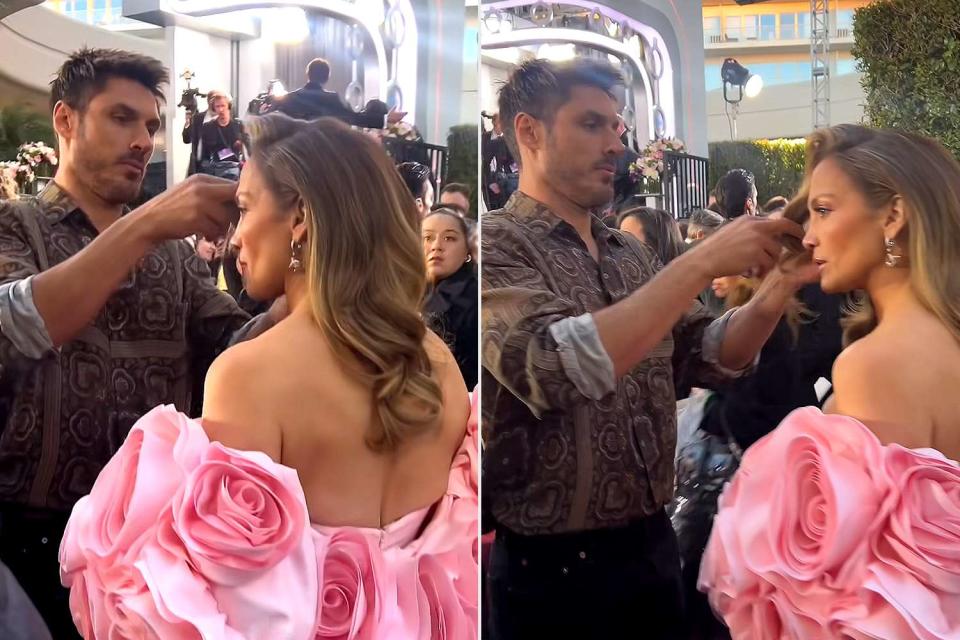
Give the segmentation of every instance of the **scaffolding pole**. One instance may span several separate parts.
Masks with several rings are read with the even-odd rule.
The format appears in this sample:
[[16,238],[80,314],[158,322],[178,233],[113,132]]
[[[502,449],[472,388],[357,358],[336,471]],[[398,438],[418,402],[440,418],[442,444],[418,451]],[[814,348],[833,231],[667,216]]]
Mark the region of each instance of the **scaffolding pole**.
[[829,0],[811,0],[811,54],[812,74],[811,78],[813,117],[813,129],[830,126],[830,76],[829,53],[830,49],[829,34]]

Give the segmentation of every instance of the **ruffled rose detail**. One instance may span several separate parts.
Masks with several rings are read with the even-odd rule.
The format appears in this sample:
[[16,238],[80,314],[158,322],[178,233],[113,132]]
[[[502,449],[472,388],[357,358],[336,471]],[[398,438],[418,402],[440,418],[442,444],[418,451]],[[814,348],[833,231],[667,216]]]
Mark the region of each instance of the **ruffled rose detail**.
[[220,584],[233,585],[245,581],[250,575],[268,570],[288,555],[301,539],[308,518],[305,507],[305,500],[296,472],[291,469],[274,464],[264,453],[231,451],[218,443],[213,443],[207,449],[172,504],[173,529],[183,543],[193,561],[207,578]]
[[476,559],[478,438],[475,400],[470,425],[452,464],[447,492],[434,507],[409,514],[381,531],[374,529],[310,527],[304,494],[295,471],[275,463],[262,453],[237,451],[209,441],[200,424],[165,406],[142,417],[97,481],[91,494],[77,503],[67,527],[60,553],[62,581],[70,590],[70,607],[76,626],[86,640],[120,638],[235,640],[339,638],[357,640],[380,638],[452,638],[469,640],[476,637],[478,568]]
[[725,620],[734,638],[865,638],[942,640],[960,638],[960,467],[935,452],[882,445],[866,427],[852,418],[825,415],[814,409],[801,409],[788,416],[779,428],[748,450],[738,473],[722,494],[711,537],[703,558],[699,583],[717,613]]

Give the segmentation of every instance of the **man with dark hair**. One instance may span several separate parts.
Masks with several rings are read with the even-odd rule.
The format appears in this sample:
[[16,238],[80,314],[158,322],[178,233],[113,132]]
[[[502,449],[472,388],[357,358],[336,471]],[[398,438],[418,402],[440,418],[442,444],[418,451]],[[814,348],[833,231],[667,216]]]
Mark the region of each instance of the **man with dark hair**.
[[780,212],[784,210],[788,204],[787,198],[780,196],[774,196],[765,203],[762,208],[762,214],[766,216]]
[[[520,164],[520,185],[504,208],[481,219],[483,331],[482,413],[485,448],[483,459],[484,505],[489,505],[496,531],[489,576],[492,639],[572,637],[611,638],[631,635],[652,639],[685,637],[678,546],[664,507],[673,497],[676,426],[675,385],[711,385],[748,369],[798,286],[801,273],[771,272],[755,301],[715,321],[693,299],[716,276],[774,267],[781,252],[780,235],[802,236],[802,229],[792,221],[739,220],[662,269],[651,251],[629,235],[604,227],[594,211],[612,200],[616,158],[623,152],[616,90],[623,82],[618,72],[605,62],[577,58],[564,64],[535,59],[517,67],[499,93],[503,131]],[[801,276],[816,277],[811,266]]]
[[754,216],[757,212],[757,191],[754,177],[750,172],[743,169],[733,169],[723,176],[716,185],[716,201],[722,215],[728,219],[734,219],[743,215]]
[[159,61],[131,52],[85,48],[68,57],[51,86],[53,126],[59,140],[60,160],[55,178],[35,200],[0,204],[0,558],[13,572],[40,611],[56,639],[76,637],[68,607],[68,592],[59,585],[58,547],[72,506],[89,491],[103,466],[118,449],[135,421],[156,405],[173,404],[180,410],[197,416],[205,368],[248,318],[228,295],[217,290],[206,267],[182,238],[195,234],[218,238],[237,214],[234,202],[236,183],[204,175],[194,175],[131,212],[124,206],[137,197],[161,122],[159,108],[168,72]]
[[322,58],[316,58],[309,63],[306,69],[307,83],[302,87],[276,100],[273,109],[298,119],[311,120],[323,117],[335,117],[353,126],[376,129],[386,128],[390,124],[400,122],[407,113],[374,109],[369,109],[359,112],[354,112],[338,93],[324,90],[324,86],[330,79],[330,64]]
[[471,188],[468,185],[460,183],[449,183],[441,189],[439,203],[442,205],[455,205],[465,214],[470,211]]

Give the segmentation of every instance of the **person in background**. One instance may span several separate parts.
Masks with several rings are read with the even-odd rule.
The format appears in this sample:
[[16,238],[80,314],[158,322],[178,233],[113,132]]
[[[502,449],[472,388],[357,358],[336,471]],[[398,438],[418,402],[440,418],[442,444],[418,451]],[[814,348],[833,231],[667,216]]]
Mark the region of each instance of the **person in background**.
[[769,216],[776,213],[782,213],[789,201],[783,196],[774,196],[767,201],[763,206],[761,210],[763,216]]
[[441,208],[431,211],[422,221],[421,231],[427,271],[429,288],[423,307],[428,324],[444,341],[453,353],[468,388],[474,388],[478,378],[478,284],[469,244],[470,232],[466,221],[455,212]]
[[212,93],[211,109],[215,115],[214,119],[204,123],[201,128],[199,151],[200,159],[199,172],[231,179],[238,180],[243,147],[243,128],[240,120],[232,116],[232,99],[224,92],[216,91]]
[[397,165],[398,172],[415,200],[422,219],[430,212],[434,203],[434,194],[433,179],[430,169],[426,166],[417,162],[405,162]]
[[685,242],[691,244],[699,241],[709,236],[722,226],[727,221],[720,215],[712,211],[704,209],[699,209],[692,212],[689,221]]
[[471,205],[470,201],[471,195],[471,190],[468,185],[460,183],[449,183],[442,188],[440,195],[439,204],[446,206],[449,205],[456,205],[465,215],[470,211]]
[[731,220],[744,215],[757,215],[757,191],[753,174],[743,169],[733,169],[723,176],[716,185],[716,202],[720,209],[720,213],[726,218]]
[[[201,129],[205,123],[217,117],[212,107],[213,98],[219,92],[212,90],[207,93],[206,98],[207,109],[202,112],[195,112],[189,108],[186,112],[186,117],[184,127],[182,131],[182,143],[191,145],[191,155],[187,173],[188,177],[198,172],[200,158],[199,151]],[[195,106],[195,100],[191,106]]]
[[276,100],[271,109],[300,120],[313,120],[322,117],[333,117],[353,126],[372,129],[383,129],[402,120],[407,112],[385,111],[381,106],[386,106],[382,101],[368,102],[368,109],[356,113],[338,93],[324,89],[330,77],[330,66],[328,61],[322,58],[315,58],[306,67],[307,84]]
[[622,211],[617,217],[617,228],[626,233],[630,234],[651,248],[659,259],[662,265],[666,265],[683,252],[684,248],[684,242],[677,222],[670,213],[662,210],[646,207],[631,207]]

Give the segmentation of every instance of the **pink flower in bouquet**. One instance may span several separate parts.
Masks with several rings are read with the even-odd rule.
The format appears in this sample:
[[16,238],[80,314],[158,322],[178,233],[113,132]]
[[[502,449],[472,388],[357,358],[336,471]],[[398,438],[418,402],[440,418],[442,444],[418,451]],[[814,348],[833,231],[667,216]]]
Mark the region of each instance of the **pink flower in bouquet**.
[[174,530],[198,569],[211,582],[224,585],[235,585],[269,569],[285,558],[301,541],[308,518],[302,489],[295,471],[273,463],[264,453],[235,451],[213,442],[204,452],[197,466],[186,480],[171,505]]
[[320,569],[320,593],[319,598],[317,639],[332,639],[353,640],[357,638],[375,638],[381,605],[378,589],[375,563],[378,556],[376,550],[371,549],[370,542],[362,533],[356,530],[344,529],[332,535],[326,548],[318,558]]

